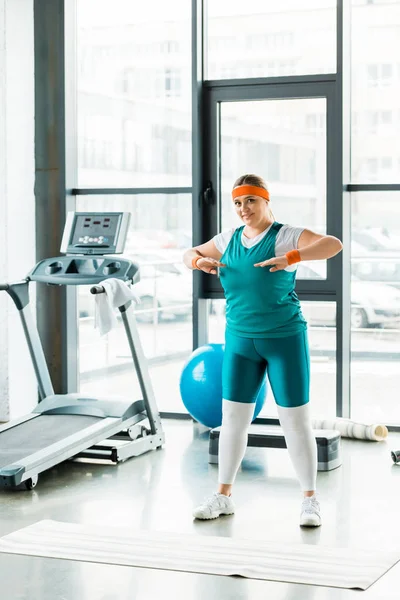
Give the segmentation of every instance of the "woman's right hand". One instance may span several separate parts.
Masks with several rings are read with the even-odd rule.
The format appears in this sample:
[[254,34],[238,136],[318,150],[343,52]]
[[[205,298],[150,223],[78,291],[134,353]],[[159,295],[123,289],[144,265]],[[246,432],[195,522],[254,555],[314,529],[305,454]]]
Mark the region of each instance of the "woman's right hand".
[[226,265],[213,258],[209,257],[203,257],[196,261],[198,269],[206,273],[211,274],[217,274],[217,268],[221,267],[225,267]]

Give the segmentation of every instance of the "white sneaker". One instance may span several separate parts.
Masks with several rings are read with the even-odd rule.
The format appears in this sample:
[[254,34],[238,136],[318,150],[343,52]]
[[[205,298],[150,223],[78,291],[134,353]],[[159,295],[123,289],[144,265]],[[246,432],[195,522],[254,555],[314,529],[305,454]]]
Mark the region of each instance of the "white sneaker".
[[219,493],[215,493],[205,500],[203,504],[194,509],[193,516],[197,519],[208,520],[217,518],[222,515],[229,515],[234,514],[235,510],[234,504],[232,498]]
[[321,525],[320,505],[314,493],[313,496],[304,498],[302,503],[300,521],[300,526],[311,527],[317,527]]

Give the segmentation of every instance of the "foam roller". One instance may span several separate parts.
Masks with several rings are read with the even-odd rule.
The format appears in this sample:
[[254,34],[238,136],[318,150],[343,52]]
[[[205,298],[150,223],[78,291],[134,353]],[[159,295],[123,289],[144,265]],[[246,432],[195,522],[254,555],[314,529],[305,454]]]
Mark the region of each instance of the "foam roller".
[[373,441],[382,441],[386,439],[388,435],[388,430],[385,425],[377,424],[372,424],[368,425],[341,418],[335,419],[315,419],[311,422],[314,429],[333,429],[339,431],[342,437]]

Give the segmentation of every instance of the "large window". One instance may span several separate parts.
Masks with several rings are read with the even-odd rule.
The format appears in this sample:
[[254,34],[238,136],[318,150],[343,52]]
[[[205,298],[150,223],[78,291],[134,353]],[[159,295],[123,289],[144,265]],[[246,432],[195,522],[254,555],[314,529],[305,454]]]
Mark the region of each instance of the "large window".
[[191,47],[190,2],[181,0],[165,3],[154,1],[137,3],[126,0],[115,0],[112,4],[107,0],[78,0],[78,113],[79,187],[128,187],[191,186]]
[[400,2],[374,2],[361,4],[353,0],[352,15],[351,53],[352,57],[352,109],[351,178],[354,183],[387,183],[400,181],[400,147],[398,134],[400,127]]
[[[109,0],[79,0],[77,19],[78,48],[77,53],[78,88],[77,109],[78,131],[78,188],[107,188],[113,194],[77,196],[77,210],[122,210],[131,212],[131,223],[124,255],[140,264],[140,280],[134,287],[140,301],[135,308],[140,337],[148,361],[159,409],[163,411],[183,410],[179,396],[179,374],[183,363],[192,348],[192,276],[182,263],[182,250],[192,245],[192,202],[187,190],[192,185],[191,90],[191,3],[184,0],[162,3],[152,0],[146,3],[117,0],[110,5]],[[78,295],[79,330],[79,372],[80,388],[88,393],[138,394],[139,390],[122,324],[102,339],[94,328],[94,300],[88,289],[80,288]],[[159,194],[139,194],[133,189],[131,195],[119,195],[119,188],[158,188]],[[165,188],[187,188],[185,193],[172,193]]]
[[[351,260],[313,261],[298,266],[298,289],[309,326],[312,378],[311,394],[314,416],[334,416],[336,407],[355,419],[400,422],[396,414],[397,361],[400,336],[400,147],[397,134],[400,123],[400,1],[342,0],[281,0],[249,0],[241,4],[227,0],[198,0],[198,5],[187,0],[139,3],[128,0],[115,0],[111,8],[108,0],[78,0],[77,54],[78,210],[128,210],[132,216],[126,254],[140,263],[141,279],[136,288],[141,301],[135,313],[161,411],[185,412],[179,393],[179,374],[195,339],[206,341],[207,324],[210,342],[223,342],[225,312],[220,285],[205,278],[196,278],[195,319],[192,319],[192,275],[182,264],[183,249],[191,246],[193,225],[196,243],[206,241],[208,233],[238,225],[229,195],[236,177],[247,172],[261,174],[269,184],[276,220],[339,236],[351,217]],[[79,326],[79,369],[81,388],[88,392],[138,390],[122,326],[102,339],[94,329],[94,304],[87,288],[78,294]],[[349,332],[340,327],[346,304],[350,304],[351,351],[347,344]],[[276,416],[272,393],[262,416]],[[192,105],[198,124],[199,137],[192,140]],[[341,78],[351,66],[351,90]],[[192,38],[193,28],[206,33],[203,40]],[[339,120],[349,112],[351,130]],[[342,295],[346,280],[350,283],[350,298]],[[351,36],[347,40],[348,24],[342,20],[351,17]],[[343,184],[352,193],[342,202]],[[208,311],[196,300],[206,298]],[[192,180],[192,155],[197,159]]]
[[352,416],[356,418],[389,422],[398,422],[398,388],[400,384],[400,376],[398,365],[400,358],[400,216],[399,212],[400,192],[364,192],[352,194],[352,280],[351,284],[352,306],[352,370],[351,374],[352,408]]
[[397,392],[400,383],[398,365],[400,357],[400,191],[400,146],[398,140],[400,119],[400,2],[385,0],[371,2],[352,0],[351,30],[352,81],[351,94],[351,181],[358,191],[351,194],[352,243],[351,252],[351,279],[352,317],[351,350],[351,414],[354,419],[399,424]]
[[232,2],[232,0],[207,0],[207,52],[206,79],[226,79],[314,74],[336,72],[336,0],[306,0],[300,3],[296,0],[249,0],[245,2]]

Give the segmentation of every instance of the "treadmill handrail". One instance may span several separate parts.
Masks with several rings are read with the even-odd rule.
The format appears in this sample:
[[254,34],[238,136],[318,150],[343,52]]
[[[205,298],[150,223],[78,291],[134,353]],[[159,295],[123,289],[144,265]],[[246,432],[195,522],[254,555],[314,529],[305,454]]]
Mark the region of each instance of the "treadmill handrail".
[[105,289],[104,286],[99,285],[95,285],[90,288],[90,293],[94,295],[105,293]]
[[0,283],[0,291],[8,291],[12,286],[19,285],[25,283],[26,283],[27,279],[25,279],[17,281],[13,282],[6,282]]
[[[125,304],[119,307],[122,319],[139,383],[142,392],[147,414],[150,424],[152,435],[162,431],[162,426],[155,398],[154,392],[148,372],[147,367],[142,369],[142,365],[147,364],[147,360],[144,354],[137,328],[133,305],[129,299]],[[90,288],[90,292],[95,295],[106,293],[104,286],[100,285],[95,285]]]
[[40,398],[43,399],[47,396],[54,395],[54,391],[48,367],[39,333],[30,309],[29,288],[30,280],[28,278],[14,283],[2,284],[1,290],[7,292],[12,299],[17,309],[19,314],[37,380]]
[[129,300],[126,304],[117,308],[120,312],[134,365],[141,390],[146,409],[147,416],[150,424],[151,433],[154,435],[163,431],[162,424],[148,368],[148,362],[143,350],[136,322],[133,302]]

